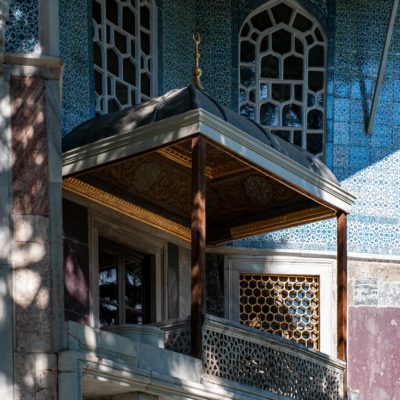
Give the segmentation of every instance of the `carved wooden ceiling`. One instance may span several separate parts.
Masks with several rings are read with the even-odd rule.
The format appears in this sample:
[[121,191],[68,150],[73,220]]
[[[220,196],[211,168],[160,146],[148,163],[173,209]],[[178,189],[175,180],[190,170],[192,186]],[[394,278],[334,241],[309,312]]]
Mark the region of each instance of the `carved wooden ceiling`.
[[[141,220],[189,240],[190,236],[191,192],[191,163],[190,140],[185,141],[133,158],[64,180],[64,188]],[[262,173],[213,144],[207,143],[207,161],[206,165],[207,187],[206,213],[207,217],[207,242],[215,243],[333,216],[334,211],[321,206],[298,192],[267,175]]]

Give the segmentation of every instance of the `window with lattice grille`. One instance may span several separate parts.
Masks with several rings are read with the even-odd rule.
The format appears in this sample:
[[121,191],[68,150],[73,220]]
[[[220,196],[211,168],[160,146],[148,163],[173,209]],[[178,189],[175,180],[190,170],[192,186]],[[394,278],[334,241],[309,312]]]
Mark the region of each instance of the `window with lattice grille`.
[[155,13],[153,0],[92,0],[93,8],[93,42],[94,64],[94,75],[96,99],[96,111],[100,114],[116,111],[139,103],[156,95],[156,80],[155,51],[153,41],[153,37],[155,33]]
[[320,26],[315,20],[293,2],[288,0],[271,2],[249,15],[245,21],[240,32],[239,47],[240,82],[239,87],[239,108],[240,114],[258,122],[273,133],[317,155],[322,154],[324,142],[324,121],[326,58],[326,42]]
[[240,322],[245,325],[259,329],[285,338],[315,349],[320,349],[320,313],[319,290],[319,276],[300,276],[241,273],[240,278]]

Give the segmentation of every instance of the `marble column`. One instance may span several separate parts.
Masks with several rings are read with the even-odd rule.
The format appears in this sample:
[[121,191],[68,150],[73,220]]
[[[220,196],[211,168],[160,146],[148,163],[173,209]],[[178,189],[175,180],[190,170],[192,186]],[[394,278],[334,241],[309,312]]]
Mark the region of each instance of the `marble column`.
[[60,114],[60,94],[59,81],[63,62],[59,58],[39,55],[34,57],[14,54],[5,54],[2,70],[9,83],[9,94],[11,138],[11,192],[10,213],[12,224],[12,255],[11,259],[12,277],[12,301],[14,321],[13,344],[13,373],[14,399],[58,399],[57,386],[58,372],[57,355],[64,345],[63,314],[63,301],[61,187],[61,138],[59,118]]

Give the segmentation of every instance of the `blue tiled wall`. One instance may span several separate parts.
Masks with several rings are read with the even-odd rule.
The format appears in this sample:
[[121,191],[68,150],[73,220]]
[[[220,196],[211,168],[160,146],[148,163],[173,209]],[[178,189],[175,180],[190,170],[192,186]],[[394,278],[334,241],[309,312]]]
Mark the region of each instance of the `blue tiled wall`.
[[[374,87],[378,71],[391,9],[392,2],[384,0],[372,2],[365,0],[336,0],[335,19],[328,36],[334,45],[332,82],[328,82],[328,86],[334,84],[333,96],[332,129],[327,131],[326,162],[340,180],[343,187],[358,198],[349,217],[348,238],[350,251],[371,253],[400,255],[400,90],[400,17],[397,18],[395,32],[390,49],[387,67],[372,134],[367,137],[366,130]],[[336,221],[323,222],[240,241],[235,245],[271,248],[288,248],[318,250],[335,250],[336,242]]]
[[60,30],[60,52],[65,61],[64,68],[62,110],[62,133],[65,134],[81,123],[95,116],[95,109],[94,90],[92,66],[92,32],[91,17],[92,13],[90,0],[59,0]]
[[158,29],[159,47],[159,71],[160,77],[159,82],[159,92],[162,94],[172,89],[183,87],[188,85],[192,80],[193,54],[194,50],[193,45],[192,36],[196,29],[195,16],[195,0],[162,0],[157,3],[159,11],[158,13],[159,19]]
[[38,8],[38,0],[13,0],[10,7],[9,14],[9,18],[6,24],[6,41],[5,46],[7,52],[24,53],[40,52],[39,43]]
[[[400,16],[397,21],[373,131],[371,136],[366,135],[366,126],[392,4],[392,0],[331,0],[300,0],[299,3],[317,18],[326,31],[328,40],[327,125],[326,162],[340,180],[343,187],[358,197],[349,220],[349,251],[400,255],[400,211],[399,207],[400,189],[400,134]],[[246,15],[262,4],[264,0],[158,0],[159,90],[161,94],[173,88],[186,86],[190,81],[193,62],[192,32],[199,31],[202,35],[200,64],[203,70],[203,84],[209,93],[224,104],[237,110],[237,42],[239,29]],[[91,56],[90,9],[86,0],[60,0],[61,32],[61,51],[65,59],[65,70],[62,129],[67,132],[76,125],[95,115],[91,73]],[[236,242],[235,245],[256,247],[334,250],[336,245],[336,222],[332,220]]]

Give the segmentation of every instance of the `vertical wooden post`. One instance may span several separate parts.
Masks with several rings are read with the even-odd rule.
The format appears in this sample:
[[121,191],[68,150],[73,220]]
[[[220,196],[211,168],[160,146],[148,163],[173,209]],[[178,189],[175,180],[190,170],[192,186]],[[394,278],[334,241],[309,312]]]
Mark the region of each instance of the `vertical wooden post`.
[[[347,361],[347,215],[343,212],[339,212],[337,215],[337,284],[338,288],[337,299],[337,330],[338,352],[338,358],[344,361]],[[346,397],[347,387],[347,367],[344,374],[343,385],[344,394]]]
[[205,297],[204,293],[205,287],[205,274],[206,224],[206,187],[205,172],[206,144],[203,137],[199,136],[192,139],[192,203],[191,226],[191,319],[191,352],[194,357],[201,358],[202,352],[202,328],[205,310]]

